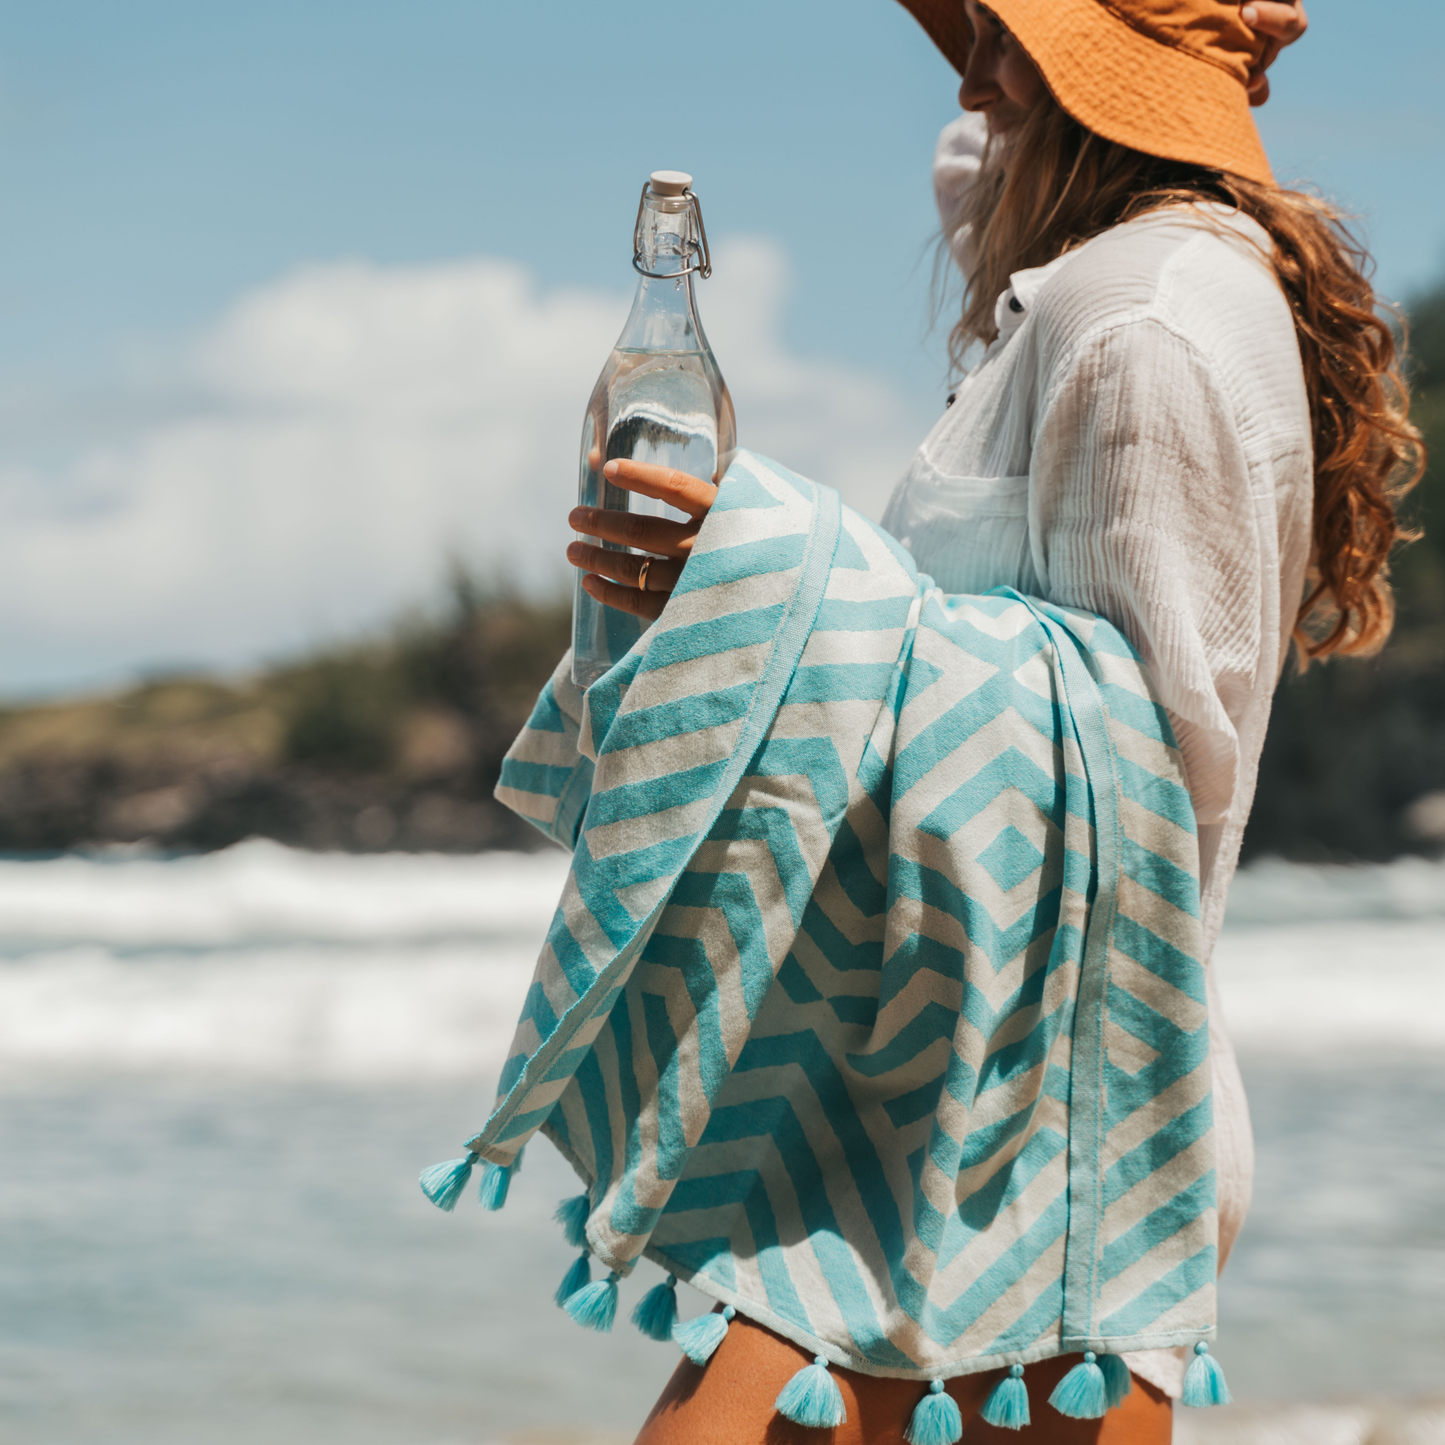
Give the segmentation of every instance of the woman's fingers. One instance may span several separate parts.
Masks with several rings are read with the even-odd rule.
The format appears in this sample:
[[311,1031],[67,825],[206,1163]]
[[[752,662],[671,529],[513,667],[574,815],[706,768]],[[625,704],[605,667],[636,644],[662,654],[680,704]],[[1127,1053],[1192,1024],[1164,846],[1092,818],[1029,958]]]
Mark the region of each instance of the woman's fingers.
[[717,487],[709,482],[671,468],[640,463],[626,459],[615,459],[604,465],[604,474],[610,483],[664,502],[681,510],[697,521],[706,515],[717,495]]
[[684,523],[637,513],[590,507],[577,507],[568,516],[569,525],[578,533],[669,557],[684,557],[688,554],[697,531],[697,523]]
[[656,556],[647,557],[575,541],[567,547],[567,559],[574,566],[588,573],[597,574],[638,591],[643,575],[643,565],[647,563],[646,590],[650,593],[670,593],[682,572],[682,561]]
[[1277,0],[1256,0],[1242,8],[1241,16],[1266,41],[1259,59],[1251,68],[1247,83],[1250,105],[1259,106],[1267,102],[1270,94],[1270,84],[1267,72],[1283,47],[1299,39],[1307,29],[1308,21],[1303,4],[1281,3]]
[[1250,69],[1246,87],[1249,105],[1256,107],[1263,105],[1268,101],[1271,91],[1270,83],[1265,67],[1272,62],[1277,50],[1277,42],[1270,41],[1267,45],[1260,63]]
[[1276,55],[1280,46],[1291,44],[1303,36],[1308,26],[1308,20],[1303,4],[1282,3],[1278,0],[1252,0],[1242,8],[1241,17],[1257,33],[1271,38],[1278,43],[1275,49]]
[[643,592],[634,587],[616,584],[592,573],[583,578],[582,585],[588,593],[606,606],[654,621],[661,613],[668,600],[669,593],[650,590]]
[[[568,518],[576,532],[618,545],[607,548],[576,540],[567,547],[567,560],[584,572],[582,587],[602,604],[650,620],[658,618],[678,580],[701,521],[712,505],[718,491],[715,485],[675,469],[634,462],[628,459],[613,459],[602,469],[609,483],[671,505],[693,519],[686,522],[609,509],[577,507]],[[649,556],[622,550],[618,547],[638,548]]]

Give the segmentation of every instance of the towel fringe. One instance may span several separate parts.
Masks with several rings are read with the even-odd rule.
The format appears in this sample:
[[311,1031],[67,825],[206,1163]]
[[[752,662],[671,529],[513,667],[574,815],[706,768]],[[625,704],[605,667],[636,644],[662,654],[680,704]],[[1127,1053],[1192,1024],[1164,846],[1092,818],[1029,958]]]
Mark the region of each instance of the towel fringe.
[[792,1422],[808,1428],[834,1428],[846,1422],[846,1411],[839,1386],[829,1371],[827,1358],[820,1354],[815,1356],[814,1363],[799,1370],[783,1388],[775,1402],[777,1411]]
[[1201,1341],[1194,1346],[1195,1356],[1186,1372],[1183,1386],[1182,1403],[1187,1406],[1198,1408],[1231,1403],[1232,1398],[1222,1368],[1209,1352],[1208,1343]]
[[1058,1384],[1049,1399],[1050,1405],[1061,1414],[1076,1419],[1100,1419],[1108,1409],[1108,1395],[1105,1377],[1094,1352],[1086,1351],[1080,1364],[1073,1367]]
[[1015,1363],[990,1393],[980,1411],[980,1416],[986,1423],[998,1428],[1017,1430],[1030,1426],[1028,1391],[1023,1379],[1024,1367]]
[[909,1445],[956,1445],[962,1435],[962,1418],[957,1403],[946,1393],[944,1382],[936,1377],[930,1383],[928,1391],[913,1412],[904,1436]]
[[566,1243],[577,1250],[587,1248],[585,1228],[591,1210],[590,1197],[584,1193],[562,1200],[558,1205],[552,1218],[562,1226]]
[[1114,1410],[1132,1391],[1132,1378],[1126,1361],[1119,1355],[1107,1353],[1099,1356],[1097,1362],[1104,1375],[1107,1397],[1107,1407]]
[[691,1362],[699,1366],[706,1364],[720,1345],[736,1312],[729,1304],[721,1310],[702,1315],[676,1325],[672,1332],[672,1338]]
[[479,1156],[470,1152],[463,1157],[432,1165],[422,1170],[419,1176],[419,1184],[422,1191],[433,1204],[444,1211],[451,1212],[465,1190]]
[[500,1210],[506,1201],[515,1164],[515,1160],[514,1164],[505,1166],[489,1162],[484,1169],[479,1189],[479,1199],[483,1208],[490,1211]]
[[553,1296],[555,1303],[560,1307],[565,1307],[569,1298],[588,1285],[591,1279],[589,1259],[589,1253],[585,1250],[572,1265],[564,1276]]
[[671,1338],[677,1318],[676,1276],[669,1273],[665,1281],[654,1286],[644,1295],[633,1310],[631,1321],[646,1337],[663,1343]]
[[598,1332],[611,1332],[618,1306],[618,1271],[612,1271],[605,1279],[592,1281],[563,1301],[563,1309],[579,1324]]

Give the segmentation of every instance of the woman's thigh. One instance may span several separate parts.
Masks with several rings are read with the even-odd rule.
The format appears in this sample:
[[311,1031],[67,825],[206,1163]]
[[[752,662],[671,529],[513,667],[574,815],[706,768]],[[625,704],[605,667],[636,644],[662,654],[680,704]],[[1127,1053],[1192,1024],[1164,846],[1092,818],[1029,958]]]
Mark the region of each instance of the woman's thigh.
[[[834,1367],[847,1412],[847,1423],[831,1432],[800,1428],[775,1413],[774,1399],[792,1375],[812,1358],[803,1348],[740,1316],[734,1320],[717,1352],[704,1368],[682,1361],[641,1429],[636,1445],[822,1445],[904,1445],[904,1429],[924,1390],[918,1382],[867,1376]],[[1099,1420],[1072,1420],[1060,1415],[1047,1404],[1048,1394],[1080,1357],[1066,1356],[1030,1365],[1027,1370],[1032,1425],[1025,1433],[996,1429],[977,1418],[977,1412],[1002,1372],[960,1377],[948,1382],[948,1391],[958,1403],[965,1422],[962,1445],[996,1445],[1029,1440],[1037,1445],[1170,1445],[1172,1419],[1170,1399],[1137,1378],[1126,1402]]]

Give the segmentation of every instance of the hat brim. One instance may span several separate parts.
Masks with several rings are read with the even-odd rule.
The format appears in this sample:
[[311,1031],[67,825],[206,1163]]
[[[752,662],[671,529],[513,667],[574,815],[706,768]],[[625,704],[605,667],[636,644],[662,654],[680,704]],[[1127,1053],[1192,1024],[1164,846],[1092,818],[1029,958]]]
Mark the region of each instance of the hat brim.
[[[1267,185],[1274,180],[1249,104],[1247,91],[1235,72],[1199,54],[1154,39],[1134,28],[1100,0],[988,0],[988,7],[1005,24],[1037,66],[1058,104],[1088,129],[1109,140],[1150,155],[1223,170]],[[961,75],[967,67],[971,35],[960,0],[901,0]]]

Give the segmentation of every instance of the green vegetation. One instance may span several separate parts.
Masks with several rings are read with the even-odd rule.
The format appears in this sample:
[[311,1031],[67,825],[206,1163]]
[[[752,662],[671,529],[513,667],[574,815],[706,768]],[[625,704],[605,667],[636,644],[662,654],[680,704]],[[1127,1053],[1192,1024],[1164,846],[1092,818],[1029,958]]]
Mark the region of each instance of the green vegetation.
[[465,851],[490,846],[533,846],[541,839],[491,798],[503,754],[568,642],[570,609],[562,600],[539,606],[513,596],[490,595],[459,574],[442,616],[409,619],[386,638],[339,649],[235,683],[185,677],[150,682],[115,696],[0,711],[0,850],[48,852],[87,843],[147,840],[165,847],[209,849],[260,834],[303,846],[356,849],[405,848]]

